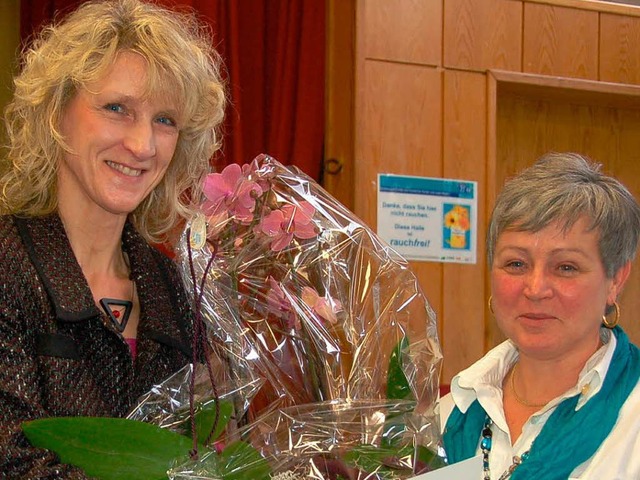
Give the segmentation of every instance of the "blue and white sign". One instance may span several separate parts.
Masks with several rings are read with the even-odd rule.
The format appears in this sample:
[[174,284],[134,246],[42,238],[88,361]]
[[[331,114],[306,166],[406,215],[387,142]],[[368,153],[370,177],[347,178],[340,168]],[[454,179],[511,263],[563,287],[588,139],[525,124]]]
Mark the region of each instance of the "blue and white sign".
[[477,182],[424,177],[378,174],[378,212],[377,217],[378,235],[406,259],[413,260],[466,263],[476,263],[477,225]]

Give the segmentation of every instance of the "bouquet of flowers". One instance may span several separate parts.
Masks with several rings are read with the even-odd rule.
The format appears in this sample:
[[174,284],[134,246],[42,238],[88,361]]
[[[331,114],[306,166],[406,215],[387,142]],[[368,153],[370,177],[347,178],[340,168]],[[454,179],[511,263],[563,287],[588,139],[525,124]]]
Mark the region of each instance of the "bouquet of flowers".
[[293,168],[287,168],[264,154],[245,166],[231,165],[206,177],[201,215],[188,224],[177,249],[187,285],[198,300],[198,309],[206,326],[210,350],[214,351],[219,383],[239,393],[239,386],[260,383],[252,398],[242,394],[233,401],[237,421],[233,433],[228,432],[226,441],[247,440],[272,466],[274,472],[290,472],[298,478],[334,478],[338,470],[344,478],[376,478],[363,476],[385,472],[384,478],[405,478],[442,464],[439,430],[433,408],[437,399],[441,357],[434,314],[406,262],[310,178]]
[[[192,436],[192,455],[175,455],[167,476],[176,479],[405,479],[446,465],[435,407],[437,401],[441,358],[435,316],[405,260],[311,179],[293,167],[285,167],[269,156],[262,155],[243,167],[233,164],[206,177],[200,213],[188,223],[175,250],[184,280],[195,301],[194,362],[143,397],[128,418]],[[185,445],[176,442],[171,453]]]

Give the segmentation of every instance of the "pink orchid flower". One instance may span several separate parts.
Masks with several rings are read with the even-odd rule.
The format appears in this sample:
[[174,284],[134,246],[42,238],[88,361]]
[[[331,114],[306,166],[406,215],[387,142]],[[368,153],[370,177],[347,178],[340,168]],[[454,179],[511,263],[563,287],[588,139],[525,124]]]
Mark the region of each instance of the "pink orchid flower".
[[266,298],[268,311],[279,318],[283,319],[287,328],[294,328],[299,331],[300,323],[298,318],[294,312],[290,302],[286,297],[284,292],[276,280],[269,275],[267,279],[269,285],[269,289]]
[[337,323],[337,313],[342,310],[342,304],[337,300],[331,301],[323,297],[320,297],[316,290],[310,287],[304,287],[301,294],[303,302],[308,306],[319,316],[330,323],[333,324]]
[[315,237],[317,234],[314,223],[312,222],[315,209],[309,202],[303,201],[296,205],[288,204],[279,209],[272,211],[263,218],[258,228],[263,233],[272,238],[271,250],[277,252],[282,250],[290,244],[294,236],[300,239],[307,239]]
[[206,214],[212,216],[219,215],[221,211],[228,211],[238,221],[242,223],[250,223],[253,218],[253,214],[257,197],[263,193],[262,189],[257,183],[250,180],[245,177],[240,166],[234,163],[224,168],[221,173],[212,173],[206,176],[203,186],[203,190],[206,199],[202,206]]
[[260,170],[260,166],[259,161],[255,160],[250,163],[244,164],[242,167],[242,172],[245,177],[250,178],[254,178],[256,183],[260,186],[263,192],[270,190],[272,185],[272,181],[275,176],[273,172],[269,171]]

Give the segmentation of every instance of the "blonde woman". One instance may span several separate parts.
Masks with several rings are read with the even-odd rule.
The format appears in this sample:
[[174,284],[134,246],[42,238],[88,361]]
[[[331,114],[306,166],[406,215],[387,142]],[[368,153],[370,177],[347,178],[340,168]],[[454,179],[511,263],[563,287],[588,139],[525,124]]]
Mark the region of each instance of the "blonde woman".
[[219,61],[206,30],[189,14],[169,10],[138,0],[87,2],[61,21],[44,29],[23,56],[22,70],[15,79],[14,98],[4,113],[10,143],[0,179],[0,366],[0,471],[9,478],[84,478],[83,472],[57,463],[52,453],[31,448],[19,429],[22,421],[46,416],[124,416],[137,397],[190,361],[190,304],[174,264],[150,244],[162,241],[191,211],[190,197],[197,196],[212,155],[219,147],[218,129],[223,117],[225,97]]

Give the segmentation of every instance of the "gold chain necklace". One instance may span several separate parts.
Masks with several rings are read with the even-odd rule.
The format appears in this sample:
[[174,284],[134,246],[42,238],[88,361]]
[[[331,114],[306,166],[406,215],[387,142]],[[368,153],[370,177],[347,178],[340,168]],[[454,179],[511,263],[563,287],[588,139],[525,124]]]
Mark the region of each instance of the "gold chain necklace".
[[516,401],[522,405],[527,407],[538,408],[545,406],[549,402],[539,403],[531,403],[520,397],[517,392],[515,386],[515,380],[514,382],[516,372],[516,368],[519,363],[515,363],[511,372],[510,385],[512,392]]

